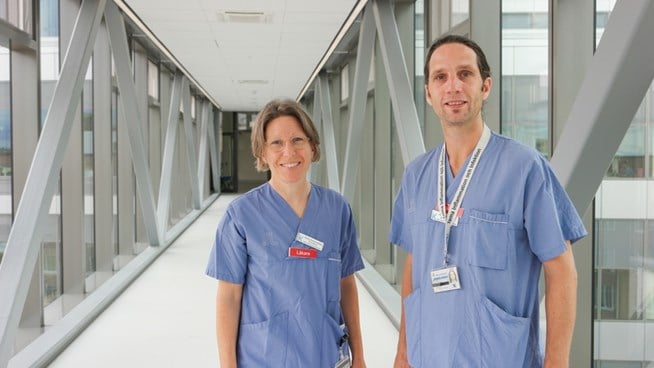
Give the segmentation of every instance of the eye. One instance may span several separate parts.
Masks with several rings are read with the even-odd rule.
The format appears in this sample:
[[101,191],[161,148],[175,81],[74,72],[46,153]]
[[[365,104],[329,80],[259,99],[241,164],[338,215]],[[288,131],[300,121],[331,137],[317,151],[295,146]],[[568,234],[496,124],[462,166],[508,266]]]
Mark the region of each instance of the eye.
[[300,146],[305,145],[303,144],[307,142],[307,139],[302,137],[296,137],[292,138],[292,144],[295,146]]
[[465,70],[460,72],[461,77],[466,78],[472,76],[472,73],[469,71]]
[[274,140],[269,142],[268,143],[269,147],[273,149],[274,150],[281,150],[283,147],[283,142],[280,140]]

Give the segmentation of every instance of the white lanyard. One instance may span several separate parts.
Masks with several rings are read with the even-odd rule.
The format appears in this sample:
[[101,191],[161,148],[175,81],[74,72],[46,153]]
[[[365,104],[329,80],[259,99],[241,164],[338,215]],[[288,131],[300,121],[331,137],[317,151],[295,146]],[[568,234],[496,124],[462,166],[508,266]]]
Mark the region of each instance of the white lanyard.
[[444,236],[444,255],[443,264],[447,266],[448,244],[451,227],[454,223],[470,181],[478,164],[480,158],[490,139],[491,131],[485,123],[484,129],[480,138],[473,152],[469,162],[465,170],[463,178],[458,187],[453,200],[446,213],[446,209],[445,166],[446,147],[444,142],[439,158],[438,177],[438,201],[437,205],[440,212],[440,218],[444,220],[445,227]]

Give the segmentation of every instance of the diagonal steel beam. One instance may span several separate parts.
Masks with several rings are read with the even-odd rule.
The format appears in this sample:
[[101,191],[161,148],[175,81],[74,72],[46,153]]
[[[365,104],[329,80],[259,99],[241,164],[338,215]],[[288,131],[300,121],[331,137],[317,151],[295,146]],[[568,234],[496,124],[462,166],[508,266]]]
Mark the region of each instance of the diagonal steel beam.
[[371,5],[367,5],[364,10],[362,22],[360,27],[353,87],[351,97],[349,122],[344,164],[341,192],[349,201],[353,202],[356,186],[356,180],[359,168],[364,126],[368,87],[368,79],[376,35],[376,30]]
[[8,239],[3,260],[0,266],[0,337],[0,367],[5,368],[12,355],[13,346],[29,285],[38,255],[48,209],[56,188],[57,181],[70,135],[74,115],[79,103],[84,79],[105,5],[106,0],[83,0],[61,70],[48,111],[12,227]]
[[143,213],[143,219],[147,234],[151,245],[156,246],[161,244],[161,238],[156,219],[156,208],[152,180],[149,174],[149,168],[142,130],[141,117],[137,100],[137,96],[131,69],[127,36],[123,19],[118,8],[113,1],[108,1],[105,10],[105,20],[107,27],[115,64],[118,87],[123,105],[122,113],[126,122],[129,139],[129,145],[136,179],[138,195]]
[[327,76],[325,72],[320,72],[318,79],[319,94],[322,122],[323,140],[323,144],[325,156],[325,160],[327,168],[328,187],[336,191],[340,190],[340,184],[335,137],[334,126],[331,105],[331,96],[329,88]]
[[171,185],[173,170],[174,155],[177,136],[177,126],[179,118],[179,110],[182,92],[183,90],[188,89],[188,81],[180,71],[175,73],[173,84],[171,88],[171,93],[167,127],[163,152],[157,212],[157,217],[161,239],[164,239],[164,234],[167,232],[169,213]]
[[414,94],[411,85],[401,45],[398,29],[393,12],[391,0],[372,0],[372,6],[374,13],[377,31],[390,93],[393,114],[395,121],[402,155],[405,166],[415,158],[426,151],[415,104],[413,98]]
[[579,213],[585,213],[602,181],[608,167],[620,144],[654,76],[654,44],[651,37],[654,32],[654,3],[650,0],[633,0],[626,2],[617,2],[611,14],[606,28],[577,95],[551,160],[552,165]]
[[182,89],[182,101],[184,113],[183,116],[183,122],[186,140],[187,161],[190,178],[190,182],[192,197],[193,207],[197,210],[201,208],[201,203],[198,182],[198,174],[196,141],[191,120],[192,118],[192,111],[190,89],[189,87]]

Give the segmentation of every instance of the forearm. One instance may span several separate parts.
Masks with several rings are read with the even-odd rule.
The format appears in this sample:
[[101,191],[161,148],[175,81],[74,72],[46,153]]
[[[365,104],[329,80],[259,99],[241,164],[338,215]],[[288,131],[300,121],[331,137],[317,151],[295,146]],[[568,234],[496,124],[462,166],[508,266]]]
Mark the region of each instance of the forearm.
[[412,258],[411,254],[408,254],[406,259],[402,276],[401,287],[401,317],[400,326],[397,349],[394,365],[394,367],[408,367],[407,343],[406,340],[406,326],[405,315],[404,300],[412,291]]
[[342,307],[344,321],[349,335],[349,344],[352,355],[353,364],[357,366],[363,366],[364,362],[363,345],[360,324],[358,294],[356,282],[353,274],[340,280],[341,294],[341,309]]
[[545,297],[547,325],[545,361],[545,367],[568,367],[570,350],[576,315],[577,275],[573,257],[570,248],[565,253],[553,260],[546,262],[545,267],[546,292]]
[[216,301],[216,331],[220,364],[221,368],[237,368],[236,350],[241,304],[241,289],[239,284],[235,289],[233,284],[225,283],[221,281],[219,284]]

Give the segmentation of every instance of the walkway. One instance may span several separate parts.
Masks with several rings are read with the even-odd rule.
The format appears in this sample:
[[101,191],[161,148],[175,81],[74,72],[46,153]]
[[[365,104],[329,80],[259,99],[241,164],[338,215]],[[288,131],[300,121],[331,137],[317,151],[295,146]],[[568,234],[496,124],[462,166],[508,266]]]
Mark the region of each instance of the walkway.
[[[236,195],[222,195],[154,263],[49,366],[53,368],[156,367],[218,367],[214,328],[215,315],[214,311],[216,282],[203,274],[214,236],[216,225],[230,201],[234,199]],[[368,368],[379,368],[392,367],[398,332],[364,287],[359,283],[361,318],[367,364]]]

